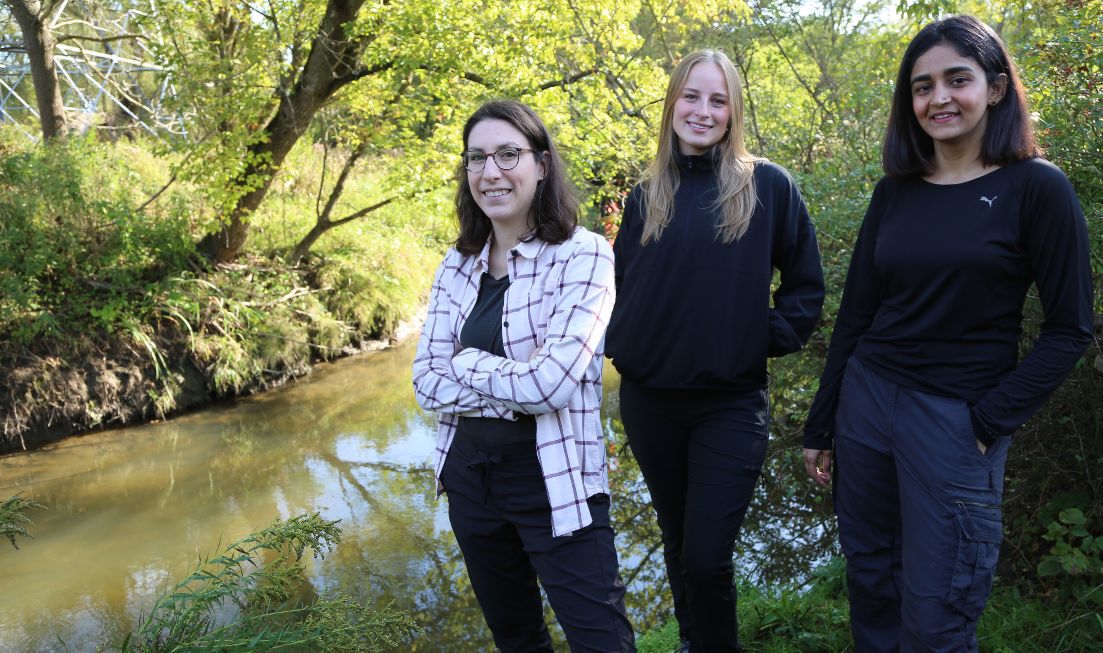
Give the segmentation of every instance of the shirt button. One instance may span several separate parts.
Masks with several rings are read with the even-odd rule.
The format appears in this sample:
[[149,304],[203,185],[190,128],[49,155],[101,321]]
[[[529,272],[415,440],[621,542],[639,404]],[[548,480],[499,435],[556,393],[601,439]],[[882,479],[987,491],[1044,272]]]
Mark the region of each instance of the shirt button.
[[514,249],[510,251],[510,254],[513,256],[518,256],[519,254],[519,252],[515,249]]
[[502,324],[504,324],[504,327],[508,328],[509,327],[509,323],[510,322],[506,321]]

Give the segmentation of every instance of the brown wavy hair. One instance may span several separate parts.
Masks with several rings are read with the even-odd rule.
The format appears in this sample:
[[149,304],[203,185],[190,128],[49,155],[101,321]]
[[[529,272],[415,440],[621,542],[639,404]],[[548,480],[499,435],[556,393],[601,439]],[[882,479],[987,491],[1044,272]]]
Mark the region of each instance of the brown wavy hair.
[[[527,105],[513,101],[492,101],[484,104],[467,119],[463,132],[463,148],[467,150],[470,133],[479,122],[489,119],[498,119],[510,123],[527,139],[537,160],[546,163],[546,171],[543,179],[538,182],[533,201],[530,216],[531,233],[521,241],[526,242],[538,238],[550,244],[562,243],[572,236],[578,223],[579,205],[565,176],[565,165],[555,147],[549,132],[539,116]],[[457,186],[455,204],[459,225],[459,236],[453,244],[459,253],[468,256],[479,255],[492,232],[492,223],[473,198],[467,171],[461,162],[456,171]]]
[[911,41],[900,65],[882,151],[882,165],[887,175],[899,178],[930,175],[934,172],[934,141],[921,127],[912,108],[911,77],[916,61],[933,47],[944,44],[949,45],[961,56],[975,59],[984,70],[987,83],[992,85],[1002,74],[1007,76],[1008,86],[1003,98],[994,106],[988,107],[988,120],[981,148],[981,161],[985,166],[1008,165],[1042,154],[1035,139],[1025,90],[1017,70],[1005,45],[996,33],[979,19],[969,15],[960,15],[928,23]]
[[722,213],[716,228],[724,243],[740,239],[747,229],[757,202],[754,174],[754,163],[757,159],[746,150],[743,127],[744,106],[739,73],[727,55],[719,51],[706,49],[689,54],[675,67],[668,84],[659,135],[659,146],[655,160],[644,174],[645,205],[646,209],[641,244],[645,245],[652,238],[659,240],[673,213],[674,197],[680,185],[680,178],[675,157],[678,147],[678,139],[673,127],[673,114],[675,105],[685,85],[692,67],[700,63],[714,63],[721,69],[726,79],[729,99],[730,117],[727,131],[715,148],[714,163],[719,181],[719,194],[715,206]]

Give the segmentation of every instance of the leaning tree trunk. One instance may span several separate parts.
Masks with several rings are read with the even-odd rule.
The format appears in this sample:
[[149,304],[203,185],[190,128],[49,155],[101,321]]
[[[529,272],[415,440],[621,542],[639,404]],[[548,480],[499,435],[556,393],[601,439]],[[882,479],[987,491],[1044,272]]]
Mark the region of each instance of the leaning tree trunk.
[[357,67],[363,40],[350,40],[345,34],[344,25],[354,20],[365,0],[329,0],[310,53],[294,88],[282,97],[278,111],[265,128],[268,138],[249,148],[248,160],[254,162],[247,166],[239,182],[249,180],[254,187],[239,199],[234,209],[223,222],[221,231],[214,237],[213,250],[215,261],[226,262],[233,260],[241,251],[246,241],[249,228],[247,216],[259,207],[269,189],[273,178],[288,153],[307,129],[317,111],[342,87],[361,78],[389,68],[387,64],[366,69]]
[[49,17],[42,15],[41,6],[37,0],[3,0],[20,27],[26,52],[30,63],[33,84],[37,102],[43,139],[64,138],[66,131],[66,118],[54,60],[54,51],[57,43],[47,23]]

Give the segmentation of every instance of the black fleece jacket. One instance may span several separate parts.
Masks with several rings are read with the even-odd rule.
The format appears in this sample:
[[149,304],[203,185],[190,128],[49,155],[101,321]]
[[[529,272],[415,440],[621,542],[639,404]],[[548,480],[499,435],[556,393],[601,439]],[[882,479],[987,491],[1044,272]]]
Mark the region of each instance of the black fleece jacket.
[[[700,156],[676,155],[681,182],[674,198],[674,212],[660,239],[640,245],[645,210],[643,186],[637,185],[626,200],[621,226],[614,245],[617,297],[606,338],[606,353],[623,377],[650,388],[756,389],[768,385],[767,359],[801,350],[817,324],[826,291],[814,228],[797,187],[785,169],[768,161],[756,162],[754,170],[758,202],[747,230],[741,239],[724,244],[716,229],[720,216],[714,205],[719,191],[711,153]],[[774,268],[780,271],[780,286],[770,295]]]
[[[833,440],[835,416],[846,363],[851,356],[895,384],[932,394],[960,398],[969,404],[976,438],[989,445],[1021,426],[1059,386],[1091,342],[1093,324],[1089,242],[1084,216],[1073,188],[1061,170],[1043,159],[1029,159],[957,185],[935,185],[918,178],[881,180],[874,191],[854,249],[824,372],[804,431],[806,448],[829,449]],[[1018,346],[1022,330],[1024,301],[1031,284],[1035,283],[1045,316],[1032,351],[1018,364]]]

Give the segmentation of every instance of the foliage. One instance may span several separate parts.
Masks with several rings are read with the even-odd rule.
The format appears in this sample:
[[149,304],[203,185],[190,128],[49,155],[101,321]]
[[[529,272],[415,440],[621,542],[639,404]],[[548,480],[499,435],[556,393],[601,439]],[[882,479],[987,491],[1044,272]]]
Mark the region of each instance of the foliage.
[[[135,295],[147,300],[155,293],[166,271],[179,269],[191,250],[187,211],[182,195],[169,195],[153,210],[143,213],[133,209],[156,191],[158,163],[147,153],[130,146],[110,147],[85,138],[29,149],[9,129],[0,142],[0,276],[0,333],[23,345],[42,337],[54,337],[67,329],[115,328],[135,318],[122,309]],[[153,303],[146,301],[146,310],[153,310]]]
[[[283,255],[309,225],[314,207],[311,194],[301,192],[306,179],[318,179],[319,151],[308,145],[297,150],[281,176],[275,202],[258,213],[259,252],[250,252],[242,264],[211,269],[193,255],[203,216],[214,208],[195,197],[193,186],[176,182],[150,202],[170,177],[171,160],[155,157],[146,143],[102,143],[82,137],[44,147],[30,147],[10,128],[0,131],[0,352],[7,362],[0,367],[0,383],[14,403],[3,421],[8,439],[36,427],[32,413],[38,406],[49,416],[53,406],[71,403],[77,428],[92,428],[113,417],[114,400],[93,393],[77,402],[58,371],[83,367],[91,351],[134,352],[144,388],[133,398],[139,414],[158,418],[176,407],[186,379],[198,369],[209,394],[232,396],[308,370],[311,363],[360,346],[366,339],[388,334],[421,304],[426,280],[435,268],[450,227],[443,225],[443,197],[424,197],[416,204],[391,207],[319,244],[316,257],[300,267],[284,266]],[[377,173],[369,167],[351,177],[347,200],[370,199]],[[20,381],[31,373],[38,381]]]
[[7,537],[14,548],[18,549],[14,535],[18,535],[35,539],[33,534],[27,531],[24,524],[34,525],[32,521],[22,513],[30,508],[44,508],[46,507],[32,500],[25,499],[20,496],[24,492],[20,492],[0,503],[0,535]]
[[[289,604],[302,580],[303,567],[298,564],[307,548],[317,557],[341,540],[337,521],[326,521],[315,515],[302,515],[283,521],[277,518],[270,526],[228,546],[197,565],[193,573],[159,597],[141,627],[117,644],[105,644],[97,650],[141,653],[201,651],[304,651],[316,650],[364,653],[392,648],[421,630],[406,613],[389,606],[377,611],[346,596],[323,597],[307,606]],[[229,602],[237,608],[229,619],[223,616]]]

